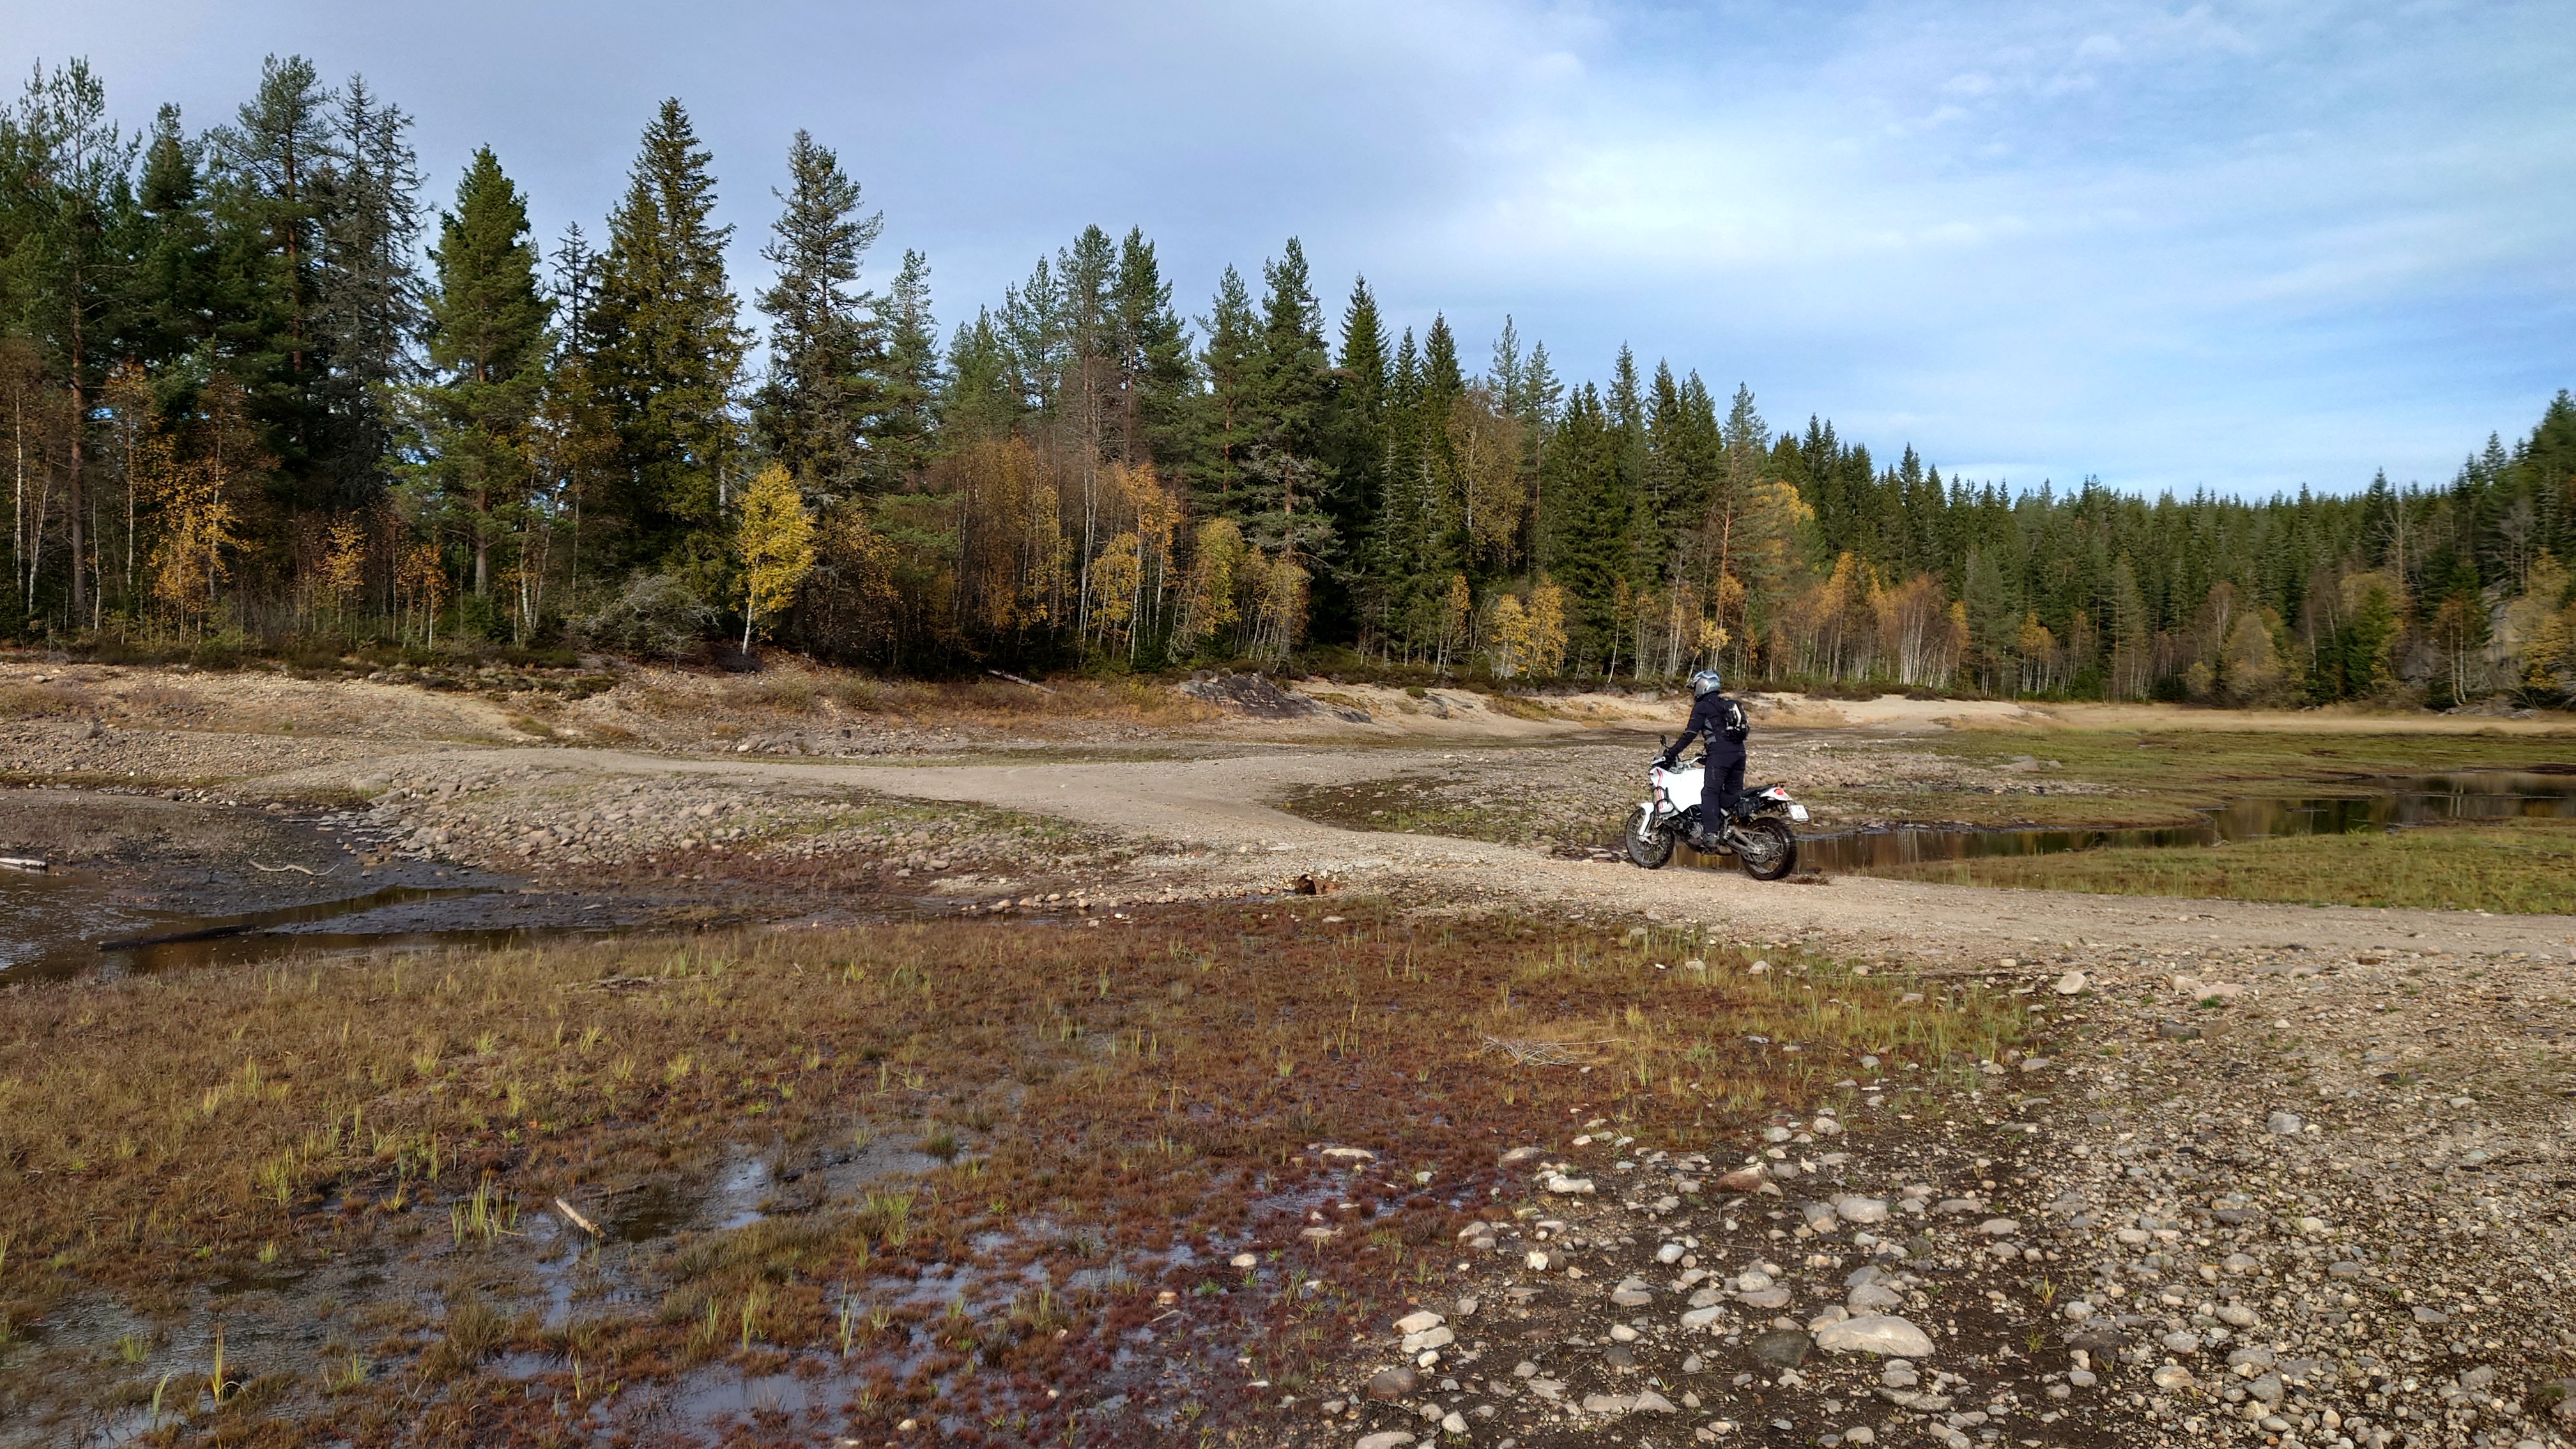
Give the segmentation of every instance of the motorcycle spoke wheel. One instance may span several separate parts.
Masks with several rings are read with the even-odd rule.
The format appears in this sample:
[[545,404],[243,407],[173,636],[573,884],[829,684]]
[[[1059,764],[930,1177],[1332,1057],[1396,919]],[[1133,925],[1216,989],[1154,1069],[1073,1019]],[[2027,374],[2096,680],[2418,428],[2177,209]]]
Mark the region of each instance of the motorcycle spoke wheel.
[[1787,875],[1795,868],[1797,851],[1795,837],[1783,823],[1772,819],[1758,819],[1746,823],[1739,831],[1738,858],[1747,875],[1758,880],[1777,880]]
[[1631,813],[1627,826],[1623,833],[1626,852],[1633,864],[1649,870],[1660,869],[1671,860],[1675,844],[1671,831],[1653,825],[1648,808],[1640,807]]

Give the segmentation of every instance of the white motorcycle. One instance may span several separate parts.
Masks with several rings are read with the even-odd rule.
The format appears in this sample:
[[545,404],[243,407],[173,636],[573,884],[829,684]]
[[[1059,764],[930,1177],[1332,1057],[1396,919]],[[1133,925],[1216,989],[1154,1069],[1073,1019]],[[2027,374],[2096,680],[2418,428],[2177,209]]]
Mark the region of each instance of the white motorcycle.
[[[1704,783],[1704,761],[1667,768],[1660,752],[1649,765],[1650,796],[1631,813],[1624,833],[1626,852],[1634,865],[1656,870],[1669,862],[1677,845],[1686,840],[1699,820]],[[1745,792],[1732,812],[1713,832],[1724,850],[1733,854],[1748,876],[1761,881],[1777,880],[1791,873],[1797,862],[1797,842],[1788,822],[1808,822],[1810,813],[1777,784]]]

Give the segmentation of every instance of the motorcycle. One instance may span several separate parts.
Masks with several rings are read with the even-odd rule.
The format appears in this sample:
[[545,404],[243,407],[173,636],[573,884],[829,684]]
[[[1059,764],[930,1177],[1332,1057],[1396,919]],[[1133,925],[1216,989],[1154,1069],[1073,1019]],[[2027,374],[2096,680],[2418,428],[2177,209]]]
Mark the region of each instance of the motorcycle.
[[[1699,821],[1704,780],[1704,761],[1668,767],[1661,752],[1652,758],[1649,770],[1650,796],[1630,814],[1624,834],[1627,855],[1635,865],[1651,870],[1663,867]],[[1809,812],[1779,784],[1746,791],[1714,832],[1722,849],[1733,854],[1748,876],[1763,881],[1779,880],[1795,869],[1798,843],[1788,823],[1809,821]]]

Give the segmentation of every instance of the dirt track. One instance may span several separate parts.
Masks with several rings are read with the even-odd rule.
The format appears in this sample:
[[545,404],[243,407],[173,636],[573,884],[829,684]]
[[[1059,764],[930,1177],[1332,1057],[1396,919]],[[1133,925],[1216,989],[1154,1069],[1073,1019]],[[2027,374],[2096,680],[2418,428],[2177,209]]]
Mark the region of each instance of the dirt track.
[[[1515,903],[1613,917],[1700,921],[1759,938],[1800,936],[1855,953],[2007,956],[2034,943],[2162,950],[2234,944],[2568,954],[2576,920],[1990,890],[1844,877],[1822,886],[1760,885],[1734,874],[1677,868],[1657,872],[1448,835],[1346,830],[1274,808],[1288,792],[1437,770],[1458,752],[1472,752],[1487,783],[1512,777],[1497,761],[1525,754],[1533,787],[1549,785],[1588,740],[1593,777],[1672,712],[1651,699],[1613,694],[1554,701],[1550,720],[1496,714],[1481,697],[1355,689],[1317,697],[1372,713],[1370,724],[1202,720],[1153,726],[1032,717],[1028,722],[877,718],[861,727],[829,702],[782,714],[777,680],[736,686],[647,671],[607,693],[533,721],[503,701],[378,684],[104,669],[0,667],[16,719],[0,732],[0,766],[24,779],[76,784],[188,781],[244,798],[381,796],[387,781],[432,770],[492,819],[481,845],[446,852],[457,863],[512,870],[527,853],[493,849],[582,806],[601,786],[659,782],[697,794],[779,786],[971,804],[1059,818],[1146,848],[1119,880],[1087,879],[1089,889],[1146,898],[1274,891],[1307,874],[1399,898],[1458,905]],[[1891,697],[1865,704],[1765,700],[1753,771],[1799,779],[1793,759],[1910,773],[1930,761],[1889,750],[1950,721],[2041,734],[2049,724],[2184,728],[2212,717],[2137,707],[1972,705]],[[2550,722],[2326,716],[2225,715],[2226,728],[2546,730]],[[611,717],[646,750],[520,744],[531,731],[595,740]],[[965,753],[1025,758],[1027,763],[935,763]],[[558,871],[615,860],[596,850],[558,863]],[[1167,758],[1101,758],[1102,751],[1150,752]],[[1615,807],[1604,802],[1602,836],[1615,829]]]

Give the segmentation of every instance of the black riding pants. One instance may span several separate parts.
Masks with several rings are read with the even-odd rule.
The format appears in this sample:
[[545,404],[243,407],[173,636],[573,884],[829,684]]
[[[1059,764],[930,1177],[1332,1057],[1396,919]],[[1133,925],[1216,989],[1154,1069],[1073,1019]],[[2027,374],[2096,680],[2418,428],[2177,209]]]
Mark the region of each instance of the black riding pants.
[[1717,830],[1742,794],[1746,767],[1744,759],[1740,757],[1724,765],[1713,761],[1704,764],[1704,780],[1700,819],[1703,829],[1712,832]]

